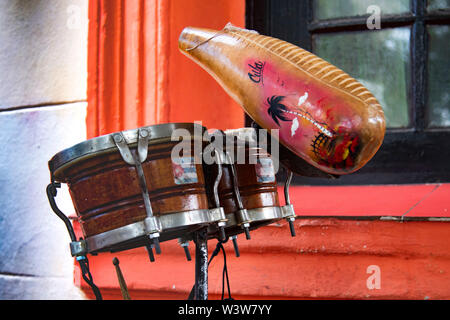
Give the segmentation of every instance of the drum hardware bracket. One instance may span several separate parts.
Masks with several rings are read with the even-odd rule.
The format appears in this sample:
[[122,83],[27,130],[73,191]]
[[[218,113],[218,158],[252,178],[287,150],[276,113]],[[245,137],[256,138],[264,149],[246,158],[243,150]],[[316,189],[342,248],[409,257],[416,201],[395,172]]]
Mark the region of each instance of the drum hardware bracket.
[[55,198],[57,194],[57,188],[61,188],[61,183],[54,182],[54,179],[52,174],[51,179],[51,183],[47,186],[46,190],[49,202],[51,207],[54,212],[65,224],[72,242],[77,242],[76,237],[71,223],[69,219],[57,206]]
[[241,196],[239,190],[236,169],[234,164],[232,161],[230,156],[228,152],[225,152],[226,157],[229,161],[231,170],[232,182],[235,198],[236,198],[239,210],[237,212],[238,220],[240,220],[240,224],[241,226],[244,230],[246,237],[247,240],[251,240],[249,228],[250,226],[250,221],[247,210],[244,207]]
[[138,143],[137,145],[138,159],[135,158],[131,152],[128,145],[122,132],[114,133],[112,137],[113,137],[114,143],[118,148],[123,160],[130,165],[135,165],[137,162],[142,163],[146,160],[148,153],[148,143],[150,134],[149,134],[148,130],[144,128],[140,128],[138,131]]
[[87,254],[88,252],[87,244],[85,240],[83,239],[78,240],[80,241],[72,241],[70,244],[70,248],[71,254],[73,257],[78,256],[82,256]]
[[85,240],[81,239],[77,242],[73,227],[69,219],[58,207],[56,203],[55,198],[57,194],[57,188],[61,188],[61,183],[54,182],[52,177],[52,181],[47,187],[47,194],[50,205],[52,209],[57,215],[61,219],[62,219],[65,224],[71,239],[70,246],[71,255],[74,257],[77,256],[82,256],[86,255],[88,251],[87,244]]
[[147,216],[144,220],[145,229],[148,234],[149,234],[149,238],[152,239],[156,238],[160,236],[159,232],[161,231],[161,224],[158,218],[154,216]]
[[223,174],[222,167],[222,162],[220,157],[220,153],[215,148],[214,150],[214,154],[217,164],[218,171],[213,187],[213,191],[216,208],[216,210],[219,210],[220,212],[224,217],[224,219],[220,220],[217,224],[217,226],[219,230],[219,240],[224,241],[226,238],[225,227],[228,220],[226,219],[223,207],[220,206],[220,199],[218,193],[218,187]]
[[148,143],[150,134],[147,129],[140,128],[138,131],[137,154],[131,151],[122,132],[120,132],[113,134],[113,140],[120,153],[122,158],[126,163],[135,167],[142,195],[147,216],[144,221],[144,224],[149,237],[149,243],[146,247],[149,255],[150,261],[154,262],[153,247],[158,255],[161,253],[159,238],[161,230],[161,225],[157,217],[154,216],[152,209],[145,176],[142,166],[142,163],[147,159],[148,151]]

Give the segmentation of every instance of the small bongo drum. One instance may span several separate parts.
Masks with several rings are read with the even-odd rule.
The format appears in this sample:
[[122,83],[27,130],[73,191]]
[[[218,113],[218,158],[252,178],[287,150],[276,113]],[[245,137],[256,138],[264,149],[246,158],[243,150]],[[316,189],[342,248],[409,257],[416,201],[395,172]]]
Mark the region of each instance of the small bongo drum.
[[[190,123],[170,123],[113,133],[88,140],[56,154],[49,162],[49,166],[53,182],[67,184],[84,237],[87,254],[105,251],[114,252],[144,246],[155,247],[158,254],[159,242],[177,238],[213,223],[223,222],[225,218],[223,211],[216,208],[211,208],[208,201],[202,164],[202,151],[208,140],[204,136],[206,128],[198,124]],[[172,139],[172,134],[176,129],[181,134]]]
[[[279,203],[276,180],[273,163],[270,154],[262,148],[257,146],[256,136],[253,128],[243,128],[234,130],[226,130],[224,137],[226,142],[221,151],[222,175],[218,188],[219,201],[224,210],[227,219],[225,230],[227,236],[234,236],[245,231],[247,239],[250,239],[249,231],[274,222],[283,218],[283,211]],[[210,204],[215,204],[211,187],[213,178],[217,176],[218,165],[204,165],[206,174],[207,188]],[[209,236],[213,238],[217,237],[217,226],[209,226]]]

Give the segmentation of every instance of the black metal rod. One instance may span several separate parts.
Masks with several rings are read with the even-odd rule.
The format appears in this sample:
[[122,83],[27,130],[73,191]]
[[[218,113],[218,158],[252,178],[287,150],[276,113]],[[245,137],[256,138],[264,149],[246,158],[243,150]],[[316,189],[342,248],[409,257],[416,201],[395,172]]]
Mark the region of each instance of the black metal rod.
[[236,257],[239,257],[240,255],[239,249],[237,241],[237,236],[233,236],[232,239],[233,244],[235,252]]
[[54,212],[65,224],[68,231],[70,237],[73,242],[77,240],[71,223],[69,219],[58,207],[56,203],[55,198],[57,193],[57,189],[55,188],[59,188],[61,185],[60,183],[56,183],[52,182],[47,186],[46,190],[49,202],[51,207]]
[[155,248],[156,255],[157,254],[161,254],[161,251],[159,239],[160,238],[156,237],[152,239],[152,242]]
[[156,261],[155,260],[153,252],[153,249],[151,244],[147,244],[146,247],[149,257],[150,261],[152,262]]
[[293,221],[289,220],[288,222],[289,224],[290,232],[292,237],[295,237],[296,236],[295,227]]
[[191,261],[192,260],[191,257],[190,252],[188,246],[183,246],[184,251],[187,259],[187,261]]
[[225,241],[226,239],[226,235],[225,228],[223,227],[219,227],[219,240],[221,241]]
[[247,227],[242,228],[244,229],[244,232],[247,240],[250,240],[251,239],[250,232],[249,228]]
[[194,241],[196,246],[195,255],[195,300],[208,300],[208,258],[207,235],[207,228],[195,232]]

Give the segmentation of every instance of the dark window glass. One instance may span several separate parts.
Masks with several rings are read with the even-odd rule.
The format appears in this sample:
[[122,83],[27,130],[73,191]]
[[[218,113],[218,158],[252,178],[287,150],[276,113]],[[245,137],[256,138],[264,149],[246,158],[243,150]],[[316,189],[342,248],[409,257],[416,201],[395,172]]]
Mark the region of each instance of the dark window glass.
[[409,12],[410,10],[410,0],[337,0],[314,0],[314,18],[318,20],[325,19],[348,17],[357,16],[362,16],[372,12],[370,8],[372,6],[378,6],[381,10],[381,14],[395,14]]
[[450,6],[450,0],[428,0],[428,4],[427,9],[428,11],[432,11],[442,9],[448,9]]
[[450,74],[449,70],[450,62],[450,26],[446,25],[443,26],[438,25],[428,27],[429,41],[428,66],[428,111],[428,123],[430,127],[450,127]]

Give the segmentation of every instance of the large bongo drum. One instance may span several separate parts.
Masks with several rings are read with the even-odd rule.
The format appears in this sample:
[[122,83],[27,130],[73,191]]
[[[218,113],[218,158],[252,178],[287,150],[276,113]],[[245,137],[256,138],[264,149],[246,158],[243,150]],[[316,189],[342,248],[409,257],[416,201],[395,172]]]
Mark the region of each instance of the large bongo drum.
[[[284,217],[277,190],[277,183],[272,159],[270,154],[257,144],[255,131],[252,127],[224,131],[224,144],[221,151],[222,175],[218,188],[219,201],[224,210],[227,219],[225,230],[227,236],[233,236],[245,232],[248,240],[250,236],[249,231],[274,222]],[[218,165],[205,165],[207,188],[210,204],[214,207],[213,193],[210,187],[213,178],[217,176]],[[209,226],[210,237],[217,237],[216,226]]]
[[[223,211],[209,206],[202,164],[202,151],[208,141],[204,126],[192,123],[171,123],[145,127],[101,136],[78,144],[55,155],[49,162],[49,166],[53,181],[67,184],[85,240],[86,252],[91,253],[106,251],[119,251],[133,248],[153,244],[152,240],[163,241],[178,238],[212,223],[224,222],[225,218]],[[177,129],[182,135],[172,139],[172,133]]]

